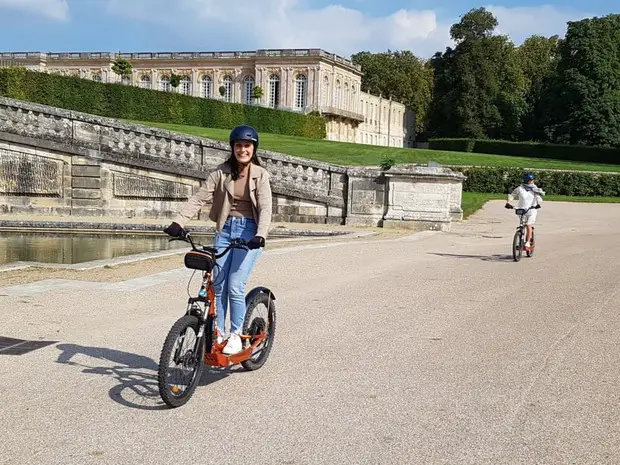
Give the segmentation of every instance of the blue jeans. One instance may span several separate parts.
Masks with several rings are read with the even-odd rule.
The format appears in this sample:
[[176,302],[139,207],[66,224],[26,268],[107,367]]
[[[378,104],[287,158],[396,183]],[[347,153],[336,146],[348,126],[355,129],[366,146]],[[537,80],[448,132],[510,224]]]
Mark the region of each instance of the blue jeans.
[[[241,334],[246,311],[245,300],[245,287],[250,275],[262,253],[262,248],[252,250],[234,249],[216,261],[220,268],[216,268],[214,283],[216,297],[217,317],[217,325],[221,334],[225,334],[225,322],[229,300],[230,306],[231,333]],[[240,238],[247,241],[253,238],[257,231],[257,224],[253,218],[228,217],[220,233],[216,233],[214,245],[220,253],[230,244],[231,240]]]

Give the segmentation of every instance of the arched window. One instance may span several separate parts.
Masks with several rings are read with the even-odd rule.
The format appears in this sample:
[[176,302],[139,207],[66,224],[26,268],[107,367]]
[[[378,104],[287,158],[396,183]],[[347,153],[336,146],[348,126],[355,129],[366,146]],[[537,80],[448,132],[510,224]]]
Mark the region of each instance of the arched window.
[[192,87],[191,79],[189,76],[185,76],[181,78],[180,83],[180,92],[183,94],[187,95],[191,95],[191,85]]
[[212,98],[213,92],[213,85],[211,77],[207,75],[203,75],[201,79],[201,94],[200,92],[201,97],[206,98]]
[[140,78],[139,87],[146,89],[150,89],[151,87],[151,77],[147,75],[142,75]]
[[295,108],[302,110],[306,108],[307,102],[307,77],[303,74],[298,74],[295,83]]
[[251,76],[247,76],[244,80],[244,103],[247,104],[251,104],[253,99],[254,90],[255,82],[254,78]]
[[350,84],[346,83],[344,85],[344,98],[342,103],[342,107],[344,110],[348,110],[349,108],[349,85]]
[[329,79],[326,75],[323,80],[322,97],[322,105],[323,107],[327,107],[328,105]]
[[224,96],[224,100],[228,102],[231,102],[233,97],[233,80],[232,76],[228,75],[226,75],[223,79],[223,85],[225,89]]
[[159,89],[162,91],[166,92],[170,91],[171,88],[170,83],[170,77],[166,75],[162,76],[161,77],[159,83]]
[[96,82],[102,82],[102,74],[99,72],[93,72],[91,76],[92,80]]
[[276,108],[279,106],[280,88],[280,77],[276,74],[271,74],[269,77],[269,106],[272,108]]
[[351,89],[351,91],[350,110],[353,112],[357,112],[357,91],[355,86],[353,85]]

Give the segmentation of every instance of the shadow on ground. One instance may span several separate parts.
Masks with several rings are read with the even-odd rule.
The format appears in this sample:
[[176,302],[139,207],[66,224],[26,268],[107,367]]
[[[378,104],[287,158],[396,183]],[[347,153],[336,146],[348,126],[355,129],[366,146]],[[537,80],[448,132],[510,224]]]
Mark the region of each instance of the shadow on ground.
[[[83,368],[82,373],[111,377],[117,383],[108,392],[110,399],[124,406],[144,410],[160,410],[169,408],[161,399],[159,392],[157,376],[158,364],[149,357],[112,349],[71,344],[59,344],[55,346],[61,351],[56,362]],[[204,387],[223,379],[239,370],[235,369],[215,369],[205,366],[197,392]],[[73,359],[82,359],[79,362]]]
[[445,257],[451,258],[472,259],[476,259],[484,261],[501,262],[513,261],[512,255],[502,255],[498,254],[490,255],[477,255],[459,254],[439,253],[435,253],[429,252],[429,254]]

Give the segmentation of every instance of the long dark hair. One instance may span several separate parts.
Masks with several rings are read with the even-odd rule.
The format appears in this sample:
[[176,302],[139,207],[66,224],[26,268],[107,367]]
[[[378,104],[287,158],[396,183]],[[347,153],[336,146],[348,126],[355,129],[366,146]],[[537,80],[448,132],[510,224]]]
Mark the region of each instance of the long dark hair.
[[[239,162],[237,160],[234,154],[234,149],[232,149],[231,156],[227,159],[225,163],[229,166],[231,172],[231,176],[233,180],[237,180],[239,178],[240,170]],[[252,157],[249,163],[253,163],[259,166],[262,166],[256,153],[256,145],[254,145],[254,149]]]

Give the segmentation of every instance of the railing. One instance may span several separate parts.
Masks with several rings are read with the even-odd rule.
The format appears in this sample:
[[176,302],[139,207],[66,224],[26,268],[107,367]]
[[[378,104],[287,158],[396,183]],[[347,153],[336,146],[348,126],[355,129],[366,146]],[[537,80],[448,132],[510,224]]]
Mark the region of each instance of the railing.
[[362,114],[350,111],[329,106],[330,107],[321,107],[320,111],[324,114],[339,116],[351,119],[362,122],[364,122],[366,117]]
[[28,64],[27,63],[14,60],[8,60],[0,59],[0,68],[15,67],[22,67],[31,68],[36,67],[36,65]]
[[24,52],[10,52],[0,53],[0,59],[38,59],[42,60],[49,59],[53,60],[66,59],[100,59],[113,60],[119,57],[127,59],[172,59],[176,60],[191,59],[220,58],[218,59],[235,58],[276,57],[318,57],[325,58],[361,71],[361,66],[354,64],[349,60],[335,54],[327,52],[321,49],[260,49],[255,51],[232,51],[210,52],[121,52],[117,53],[107,52],[80,52],[58,53]]
[[36,52],[0,52],[0,59],[45,59],[47,55],[46,53]]

